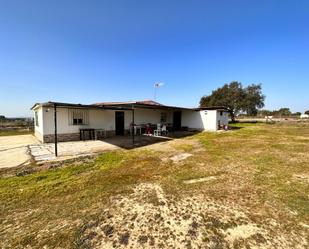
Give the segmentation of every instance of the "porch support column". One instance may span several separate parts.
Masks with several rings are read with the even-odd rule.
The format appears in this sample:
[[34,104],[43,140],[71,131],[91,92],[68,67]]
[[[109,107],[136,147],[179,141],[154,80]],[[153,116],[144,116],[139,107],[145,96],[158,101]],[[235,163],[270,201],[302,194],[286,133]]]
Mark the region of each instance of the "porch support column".
[[132,129],[131,127],[132,135],[132,144],[134,145],[135,140],[135,136],[134,121],[135,123],[134,118],[134,114],[135,116],[134,109],[134,104],[132,104]]
[[54,137],[55,153],[56,158],[58,155],[57,140],[57,106],[55,102],[54,105]]

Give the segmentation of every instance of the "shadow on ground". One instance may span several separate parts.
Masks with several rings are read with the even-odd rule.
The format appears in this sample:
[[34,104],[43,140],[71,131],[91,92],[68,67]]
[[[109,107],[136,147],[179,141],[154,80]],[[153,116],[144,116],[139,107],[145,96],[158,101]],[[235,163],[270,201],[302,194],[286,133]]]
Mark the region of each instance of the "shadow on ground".
[[162,142],[171,140],[181,138],[192,136],[195,134],[200,133],[197,131],[183,131],[179,132],[174,132],[167,135],[169,136],[155,136],[157,137],[142,135],[134,136],[134,140],[133,142],[133,137],[129,135],[125,136],[118,136],[110,138],[103,139],[102,141],[119,147],[125,149],[132,149],[149,145]]

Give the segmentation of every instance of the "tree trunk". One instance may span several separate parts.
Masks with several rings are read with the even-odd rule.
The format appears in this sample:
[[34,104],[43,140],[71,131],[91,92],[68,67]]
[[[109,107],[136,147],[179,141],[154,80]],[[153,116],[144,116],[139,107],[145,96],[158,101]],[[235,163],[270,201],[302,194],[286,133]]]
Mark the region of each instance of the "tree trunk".
[[230,114],[232,122],[233,124],[235,121],[235,115],[233,111],[231,110],[230,109]]

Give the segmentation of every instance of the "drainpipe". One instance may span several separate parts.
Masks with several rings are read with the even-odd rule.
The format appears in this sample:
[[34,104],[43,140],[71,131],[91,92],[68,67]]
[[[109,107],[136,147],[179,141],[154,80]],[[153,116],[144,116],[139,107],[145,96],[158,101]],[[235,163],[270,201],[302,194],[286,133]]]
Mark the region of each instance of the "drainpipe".
[[54,105],[54,137],[55,153],[56,158],[58,155],[57,140],[57,106],[55,102]]

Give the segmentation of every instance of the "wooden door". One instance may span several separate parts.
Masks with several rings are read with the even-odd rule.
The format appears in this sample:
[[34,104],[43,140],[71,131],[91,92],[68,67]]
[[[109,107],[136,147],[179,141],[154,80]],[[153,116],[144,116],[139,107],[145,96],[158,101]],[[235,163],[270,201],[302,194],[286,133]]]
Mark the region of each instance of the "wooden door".
[[182,112],[180,111],[174,111],[173,116],[173,127],[175,131],[180,130],[181,128],[181,122]]
[[122,111],[116,111],[115,114],[115,131],[116,135],[124,135],[124,112]]

